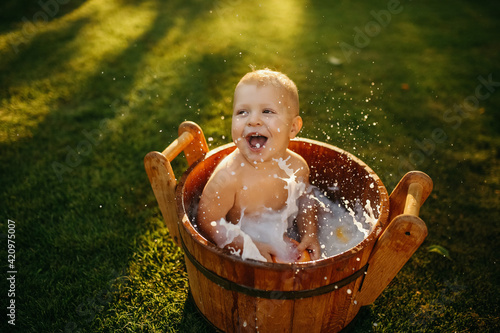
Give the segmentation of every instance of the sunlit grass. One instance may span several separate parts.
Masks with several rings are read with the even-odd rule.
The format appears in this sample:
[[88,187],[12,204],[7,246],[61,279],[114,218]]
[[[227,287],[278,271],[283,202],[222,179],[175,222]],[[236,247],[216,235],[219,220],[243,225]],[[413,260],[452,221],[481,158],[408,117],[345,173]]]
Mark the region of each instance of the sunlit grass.
[[[99,73],[104,74],[103,63],[112,60],[129,47],[130,40],[134,40],[149,28],[155,13],[150,3],[134,6],[125,6],[119,1],[102,3],[97,0],[86,4],[71,14],[47,24],[37,23],[32,37],[24,32],[26,28],[24,26],[2,38],[5,52],[12,51],[7,58],[13,68],[1,80],[9,86],[9,91],[2,101],[0,117],[2,126],[0,141],[15,141],[24,137],[31,137],[33,128],[55,107],[59,107],[82,90],[88,89],[87,80]],[[27,65],[17,61],[10,56],[15,52],[5,45],[17,38],[28,41],[19,46],[22,53],[36,49],[38,53],[22,55],[25,61],[29,61],[28,70],[19,72],[21,66]],[[60,47],[54,49],[51,45],[60,41],[50,37],[50,33],[65,38],[66,42]],[[5,66],[10,64],[8,60],[2,67],[7,70]],[[43,40],[37,42],[37,37]],[[123,20],[124,15],[128,20]]]

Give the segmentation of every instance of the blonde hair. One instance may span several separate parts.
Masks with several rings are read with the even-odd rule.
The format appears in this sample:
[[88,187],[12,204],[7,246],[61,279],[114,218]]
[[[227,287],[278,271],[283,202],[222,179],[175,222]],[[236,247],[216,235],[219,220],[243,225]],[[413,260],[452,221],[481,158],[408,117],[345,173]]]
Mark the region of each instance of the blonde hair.
[[271,84],[277,88],[285,92],[286,102],[289,108],[293,110],[296,114],[294,115],[299,115],[299,101],[298,90],[294,82],[286,75],[280,72],[275,71],[265,68],[266,69],[254,70],[249,72],[243,76],[237,85],[236,88],[241,84],[256,84],[259,86],[263,85]]

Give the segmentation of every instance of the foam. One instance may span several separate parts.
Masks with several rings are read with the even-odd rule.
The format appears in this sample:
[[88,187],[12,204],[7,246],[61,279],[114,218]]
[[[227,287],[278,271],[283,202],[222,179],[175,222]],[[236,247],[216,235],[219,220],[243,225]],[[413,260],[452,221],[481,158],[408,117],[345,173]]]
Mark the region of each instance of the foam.
[[358,200],[354,204],[354,210],[347,206],[348,202],[333,202],[323,194],[319,188],[315,187],[313,190],[313,194],[320,204],[318,211],[318,239],[322,250],[321,257],[325,258],[333,256],[348,250],[360,243],[363,239],[367,237],[375,224],[376,220],[369,200],[367,200],[364,208]]

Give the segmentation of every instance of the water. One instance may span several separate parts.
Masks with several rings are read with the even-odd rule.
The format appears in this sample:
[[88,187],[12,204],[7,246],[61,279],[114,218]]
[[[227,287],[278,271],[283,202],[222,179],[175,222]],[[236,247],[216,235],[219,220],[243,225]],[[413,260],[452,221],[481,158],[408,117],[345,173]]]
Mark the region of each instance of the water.
[[[354,204],[354,209],[348,208],[349,201],[339,202],[335,202],[331,200],[317,187],[313,187],[312,196],[319,202],[318,217],[318,238],[321,249],[321,257],[322,259],[337,255],[354,247],[367,237],[375,224],[377,219],[375,217],[369,200],[366,201],[364,207],[358,200]],[[293,238],[299,240],[299,236],[295,225],[294,228],[288,230],[288,235]]]

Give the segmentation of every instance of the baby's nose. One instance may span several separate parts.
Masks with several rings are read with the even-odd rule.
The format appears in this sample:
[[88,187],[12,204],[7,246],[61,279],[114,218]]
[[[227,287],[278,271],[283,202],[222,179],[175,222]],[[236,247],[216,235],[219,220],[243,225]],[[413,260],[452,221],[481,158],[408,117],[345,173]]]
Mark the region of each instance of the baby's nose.
[[256,112],[252,113],[251,113],[249,118],[248,119],[248,125],[251,126],[258,126],[262,124],[261,117],[260,118],[260,113]]

